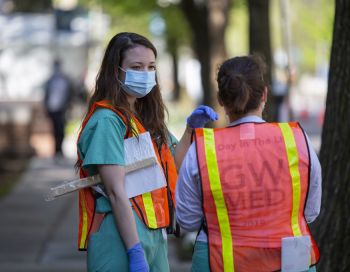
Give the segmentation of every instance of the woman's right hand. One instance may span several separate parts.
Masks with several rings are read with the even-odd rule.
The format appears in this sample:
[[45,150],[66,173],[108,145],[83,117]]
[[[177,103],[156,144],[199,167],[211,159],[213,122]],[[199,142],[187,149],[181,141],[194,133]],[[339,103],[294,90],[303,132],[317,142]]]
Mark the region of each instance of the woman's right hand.
[[128,258],[129,260],[129,271],[132,272],[147,272],[149,271],[149,267],[147,262],[145,256],[143,249],[140,242],[139,242],[129,249],[127,251]]
[[203,105],[200,105],[195,109],[187,119],[187,123],[189,127],[194,128],[201,128],[205,126],[205,124],[209,122],[209,121],[213,121],[218,120],[218,115],[211,107]]

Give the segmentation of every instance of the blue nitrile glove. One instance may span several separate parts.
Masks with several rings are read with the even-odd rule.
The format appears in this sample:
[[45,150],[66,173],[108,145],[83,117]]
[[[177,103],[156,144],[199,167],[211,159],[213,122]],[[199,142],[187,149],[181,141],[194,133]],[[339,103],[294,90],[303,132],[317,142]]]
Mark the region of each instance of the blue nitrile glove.
[[140,242],[139,242],[129,249],[128,248],[127,253],[129,261],[129,271],[132,272],[149,272],[149,267],[147,262],[145,256],[143,249]]
[[192,128],[199,128],[204,127],[204,125],[210,121],[213,121],[218,120],[218,114],[210,107],[204,105],[200,105],[195,109],[187,119],[187,124]]

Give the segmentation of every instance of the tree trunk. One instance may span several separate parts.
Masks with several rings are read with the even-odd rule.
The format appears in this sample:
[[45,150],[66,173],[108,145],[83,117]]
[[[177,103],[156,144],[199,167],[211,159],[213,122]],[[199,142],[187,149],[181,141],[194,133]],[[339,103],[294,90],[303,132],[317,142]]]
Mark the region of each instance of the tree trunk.
[[[266,83],[271,87],[273,66],[271,48],[270,33],[269,16],[269,12],[270,0],[248,0],[249,20],[249,50],[250,54],[256,54],[261,56],[265,61],[267,65],[267,70],[265,76]],[[274,100],[270,90],[269,95],[268,104],[266,108],[267,115],[267,119],[271,121],[274,120],[275,122],[275,113]]]
[[228,14],[230,7],[230,0],[210,0],[201,2],[193,0],[183,0],[181,3],[181,8],[191,27],[193,38],[193,46],[201,65],[201,79],[203,91],[203,103],[218,109],[216,95],[217,85],[215,81],[217,69],[218,65],[222,63],[226,57],[225,36],[225,32],[228,21]]
[[173,95],[172,100],[178,102],[180,99],[181,92],[180,91],[180,86],[178,78],[178,55],[177,50],[174,50],[171,54],[173,66],[173,74],[172,72],[174,85],[173,90]]
[[350,117],[350,1],[346,0],[337,0],[336,5],[331,56],[326,105],[325,121],[323,126],[322,141],[320,159],[323,171],[323,187],[322,206],[321,213],[316,224],[313,227],[316,233],[316,240],[320,245],[321,258],[319,266],[319,271],[350,271],[350,252],[349,248],[350,242],[350,188],[349,184],[350,178],[350,145],[349,141],[350,131],[349,123]]

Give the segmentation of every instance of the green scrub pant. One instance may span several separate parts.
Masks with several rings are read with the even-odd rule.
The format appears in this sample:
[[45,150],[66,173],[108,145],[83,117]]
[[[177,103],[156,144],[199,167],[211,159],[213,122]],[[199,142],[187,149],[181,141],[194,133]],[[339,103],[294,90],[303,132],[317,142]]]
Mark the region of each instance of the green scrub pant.
[[[103,221],[98,232],[91,234],[89,239],[87,253],[87,267],[89,272],[128,272],[128,258],[126,253],[126,249],[118,231],[116,225],[115,220],[108,202],[104,197],[97,198],[96,212],[108,212]],[[135,221],[139,237],[151,272],[165,272],[170,271],[167,254],[167,240],[163,238],[162,230],[151,230],[146,227],[134,212]]]
[[[196,241],[193,254],[191,271],[194,272],[210,272],[209,264],[208,249],[208,244],[205,242]],[[306,272],[316,272],[316,266],[312,266],[309,270],[305,271]]]

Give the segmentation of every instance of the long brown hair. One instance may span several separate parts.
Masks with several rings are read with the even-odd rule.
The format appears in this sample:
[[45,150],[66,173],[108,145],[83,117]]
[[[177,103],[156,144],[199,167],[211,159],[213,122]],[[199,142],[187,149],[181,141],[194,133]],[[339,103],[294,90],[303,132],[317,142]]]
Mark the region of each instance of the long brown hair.
[[227,60],[220,66],[217,79],[219,91],[218,95],[224,106],[228,109],[230,114],[242,115],[258,108],[260,104],[266,85],[263,76],[266,66],[262,59],[257,56],[243,56],[239,57],[235,57]]
[[[95,102],[102,100],[109,100],[112,106],[119,110],[126,118],[127,122],[126,126],[129,131],[133,131],[130,121],[131,112],[127,97],[118,80],[119,68],[122,64],[126,51],[141,45],[152,50],[156,58],[157,56],[157,51],[153,44],[146,38],[136,33],[123,32],[114,36],[109,43],[106,50],[96,79],[95,90],[89,102],[89,111]],[[167,129],[165,123],[165,114],[167,110],[163,102],[159,87],[158,80],[156,85],[149,94],[142,98],[137,98],[135,104],[136,116],[150,133],[153,139],[156,139],[158,144],[166,144],[167,140]]]

